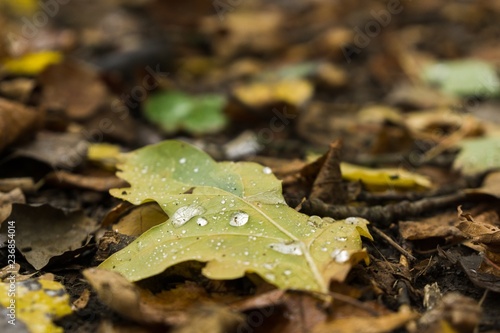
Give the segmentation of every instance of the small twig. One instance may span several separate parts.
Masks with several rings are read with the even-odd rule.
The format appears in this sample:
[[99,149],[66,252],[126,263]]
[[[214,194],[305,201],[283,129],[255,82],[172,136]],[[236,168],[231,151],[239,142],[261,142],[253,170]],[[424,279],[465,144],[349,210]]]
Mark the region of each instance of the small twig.
[[328,216],[337,219],[344,219],[348,217],[361,217],[366,219],[373,223],[378,223],[383,226],[387,226],[391,223],[400,219],[415,216],[419,216],[430,211],[452,205],[465,200],[468,194],[461,192],[459,193],[433,198],[427,198],[419,200],[415,202],[403,201],[399,203],[385,205],[385,206],[362,207],[342,205],[332,205],[326,204],[320,200],[316,199],[310,199],[303,202],[301,211],[307,214],[312,215]]
[[375,226],[370,227],[374,231],[385,240],[398,251],[412,261],[415,261],[416,259],[413,255],[403,248],[398,244],[390,237],[387,235],[382,231]]

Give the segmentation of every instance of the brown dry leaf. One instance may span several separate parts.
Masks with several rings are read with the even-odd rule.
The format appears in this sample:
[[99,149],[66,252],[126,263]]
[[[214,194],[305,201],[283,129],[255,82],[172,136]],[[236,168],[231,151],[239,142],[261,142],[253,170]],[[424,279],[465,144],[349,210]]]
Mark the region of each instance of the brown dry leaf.
[[138,288],[133,284],[129,282],[119,274],[109,271],[92,268],[83,271],[82,273],[85,278],[97,293],[100,300],[112,309],[123,316],[139,322],[147,322],[147,318],[144,317],[140,310],[140,296]]
[[56,171],[47,175],[45,178],[46,183],[58,187],[81,188],[104,192],[112,188],[117,188],[126,186],[127,183],[114,175],[104,175],[106,176],[76,174],[65,171]]
[[35,86],[35,80],[30,78],[16,78],[9,81],[4,81],[0,82],[0,94],[11,99],[18,101],[22,103],[26,103],[32,92]]
[[10,215],[13,202],[14,203],[25,203],[26,201],[21,189],[17,188],[9,192],[5,193],[0,192],[0,225]]
[[376,333],[391,332],[396,329],[415,319],[420,315],[406,308],[402,307],[399,312],[384,315],[377,317],[361,317],[357,316],[348,318],[342,318],[317,325],[312,331],[314,333],[356,333],[360,332],[367,333]]
[[348,75],[346,71],[342,67],[329,63],[321,63],[317,69],[316,78],[322,83],[326,85],[330,88],[340,88],[346,86],[348,83]]
[[326,203],[337,204],[345,204],[347,200],[346,194],[343,188],[342,181],[342,175],[340,165],[342,144],[340,140],[338,140],[330,144],[328,152],[320,158],[322,166],[318,173],[311,190],[310,199],[319,199]]
[[90,296],[91,294],[89,289],[85,289],[81,294],[79,297],[79,298],[72,302],[72,308],[75,312],[75,310],[80,310],[86,307],[90,299]]
[[[67,252],[77,250],[81,248],[87,240],[92,232],[96,230],[97,226],[95,221],[87,217],[80,211],[69,213],[63,211],[52,207],[48,205],[44,205],[36,207],[22,204],[13,204],[11,213],[7,220],[14,221],[16,230],[16,248],[34,268],[38,270],[46,266],[52,258],[56,259]],[[3,223],[0,230],[0,234],[7,235],[7,223]]]
[[20,178],[8,178],[0,179],[0,191],[5,192],[9,192],[17,188],[21,189],[22,192],[27,193],[32,193],[36,191],[41,184],[36,185],[32,178],[26,177],[22,177]]
[[112,228],[115,232],[131,236],[138,236],[140,235],[152,227],[168,220],[168,217],[158,204],[155,201],[137,206],[131,206],[117,219],[115,221]]
[[326,304],[317,298],[307,293],[293,292],[288,292],[283,297],[283,303],[284,309],[280,319],[278,320],[273,318],[265,330],[266,332],[275,333],[285,332],[290,333],[295,333],[310,332],[317,325],[324,322],[327,317]]
[[219,57],[227,58],[243,50],[248,51],[269,53],[277,50],[283,46],[284,42],[279,33],[279,29],[284,22],[283,14],[277,10],[270,10],[258,12],[247,12],[239,10],[224,16],[224,20],[220,21],[219,17],[214,15],[205,19],[202,23],[201,30],[209,35],[214,45],[215,51]]
[[482,246],[488,252],[500,253],[500,224],[498,215],[493,211],[488,214],[483,213],[483,214],[474,219],[468,214],[464,214],[459,206],[459,215],[461,220],[457,227],[460,230],[474,243]]
[[407,240],[414,241],[424,241],[428,239],[441,239],[448,244],[454,242],[462,241],[465,236],[457,227],[458,223],[455,212],[447,212],[417,221],[403,221],[399,222],[399,230],[402,237]]
[[171,332],[176,333],[194,333],[205,332],[222,333],[234,331],[243,324],[244,318],[241,314],[232,311],[228,308],[217,304],[212,304],[208,305],[197,305],[188,311],[187,314],[189,320],[177,327]]
[[10,158],[26,157],[40,161],[54,168],[58,167],[71,169],[81,164],[85,159],[87,155],[88,142],[84,140],[81,135],[73,133],[59,133],[43,131],[38,133],[35,140],[18,148]]
[[489,173],[484,179],[481,187],[473,189],[467,189],[466,192],[473,194],[483,194],[490,195],[498,199],[500,198],[500,171],[494,171]]
[[401,107],[421,110],[437,108],[444,108],[454,106],[458,104],[457,99],[451,96],[443,94],[437,90],[427,86],[417,85],[402,84],[400,85],[396,85],[391,93],[389,93],[386,99],[388,103]]
[[481,307],[475,300],[457,293],[448,293],[442,298],[435,307],[425,313],[418,321],[418,332],[425,332],[440,333],[448,331],[442,329],[444,323],[445,325],[450,325],[452,330],[462,333],[473,332],[475,327],[479,324],[481,313]]
[[19,103],[0,98],[0,152],[14,143],[23,139],[28,138],[35,133],[37,129],[41,126],[44,117],[43,113]]
[[100,105],[105,101],[108,94],[107,88],[99,78],[97,71],[82,63],[67,61],[50,67],[38,77],[43,89],[41,102],[42,108],[51,110],[62,111],[68,118],[77,120],[86,119],[90,117],[96,113]]
[[155,294],[136,285],[128,281],[118,273],[106,270],[94,268],[84,270],[83,275],[97,293],[100,300],[105,304],[125,318],[129,318],[139,323],[151,324],[174,325],[178,325],[189,324],[190,318],[187,311],[197,305],[204,304],[208,304],[215,305],[214,301],[207,293],[204,289],[189,281],[170,290],[160,292]]

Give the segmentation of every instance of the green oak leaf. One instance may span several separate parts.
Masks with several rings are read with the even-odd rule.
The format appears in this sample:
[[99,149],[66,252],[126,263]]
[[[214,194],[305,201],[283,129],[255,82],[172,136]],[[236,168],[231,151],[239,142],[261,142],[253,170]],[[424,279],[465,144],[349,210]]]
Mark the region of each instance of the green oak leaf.
[[227,122],[226,118],[222,111],[225,101],[224,97],[217,95],[211,95],[191,96],[179,91],[169,91],[155,94],[149,97],[145,104],[145,115],[147,119],[156,124],[167,133],[173,133],[179,130],[183,130],[195,134],[213,133],[223,129]]
[[167,221],[148,230],[127,247],[114,254],[101,264],[102,268],[118,271],[132,282],[153,276],[178,263],[193,260],[207,263],[201,272],[207,277],[213,279],[233,279],[242,277],[247,273],[256,273],[265,280],[283,289],[299,289],[326,292],[331,279],[343,280],[352,265],[368,257],[362,246],[360,235],[371,238],[367,228],[368,221],[353,217],[342,221],[305,215],[287,206],[281,192],[281,183],[272,173],[270,169],[252,162],[216,162],[205,153],[186,143],[177,141],[165,141],[127,154],[120,168],[119,176],[130,183],[132,187],[110,190],[112,195],[137,205],[155,200],[170,217]]

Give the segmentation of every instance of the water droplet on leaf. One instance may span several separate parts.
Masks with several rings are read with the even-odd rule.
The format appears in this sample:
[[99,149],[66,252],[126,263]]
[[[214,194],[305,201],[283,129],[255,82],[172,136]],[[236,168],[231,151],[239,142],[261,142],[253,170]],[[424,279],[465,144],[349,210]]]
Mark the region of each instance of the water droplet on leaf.
[[238,212],[234,214],[231,216],[229,224],[232,226],[236,226],[237,227],[245,225],[248,221],[249,219],[249,215],[246,213],[242,212]]
[[296,242],[295,242],[287,244],[283,243],[274,243],[269,245],[270,248],[276,251],[284,254],[301,255],[303,254],[300,244]]
[[347,250],[335,249],[336,250],[332,251],[331,256],[337,263],[344,263],[348,261],[350,257],[349,253]]
[[173,215],[171,219],[171,223],[175,226],[173,227],[179,227],[183,225],[189,221],[189,220],[195,216],[203,214],[205,211],[205,209],[199,205],[193,204],[192,205],[181,207],[178,209],[176,211]]
[[208,222],[205,218],[201,217],[198,217],[196,223],[200,226],[204,226],[208,224]]

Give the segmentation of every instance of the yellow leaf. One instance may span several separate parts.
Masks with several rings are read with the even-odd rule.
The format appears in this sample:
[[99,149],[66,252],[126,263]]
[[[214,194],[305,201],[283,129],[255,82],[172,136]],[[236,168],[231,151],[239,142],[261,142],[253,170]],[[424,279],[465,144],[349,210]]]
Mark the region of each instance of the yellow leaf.
[[235,97],[245,104],[254,107],[258,107],[278,102],[285,102],[294,106],[299,106],[310,98],[313,93],[313,86],[308,81],[300,79],[294,80],[286,80],[274,82],[265,82],[255,83],[239,87],[234,90]]
[[408,189],[421,189],[430,188],[432,185],[430,181],[427,177],[414,173],[398,168],[393,168],[373,169],[359,166],[347,163],[341,163],[341,170],[343,178],[352,181],[362,181],[367,188],[375,190],[382,190],[391,188]]
[[36,75],[43,71],[47,67],[52,64],[55,64],[61,62],[64,56],[59,52],[55,51],[42,51],[40,52],[27,54],[19,58],[9,58],[2,61],[4,70],[12,74],[25,75]]
[[9,10],[15,14],[20,15],[28,15],[32,14],[37,10],[38,6],[37,1],[33,0],[0,0],[0,8],[5,6]]
[[[63,285],[55,281],[40,279],[31,279],[13,284],[9,283],[0,283],[0,304],[7,309],[7,317],[9,321],[14,318],[23,322],[28,328],[31,333],[56,333],[63,332],[62,328],[54,325],[51,319],[57,319],[69,314],[72,312],[69,301],[69,296],[65,291]],[[14,295],[10,294],[14,290]]]
[[88,148],[87,155],[87,159],[92,162],[108,170],[115,170],[115,166],[118,160],[120,153],[120,146],[106,143],[101,143],[99,144],[90,144]]

